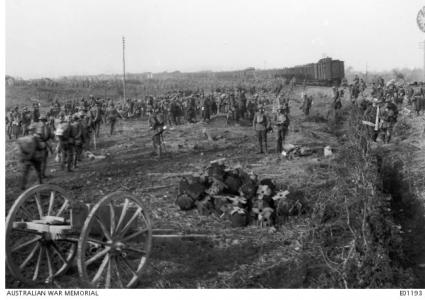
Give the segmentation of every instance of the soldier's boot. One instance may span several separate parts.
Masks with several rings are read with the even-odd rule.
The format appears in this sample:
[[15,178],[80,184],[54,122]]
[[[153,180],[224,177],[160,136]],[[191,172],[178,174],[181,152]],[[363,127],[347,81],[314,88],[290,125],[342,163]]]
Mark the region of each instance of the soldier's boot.
[[29,173],[30,167],[27,163],[25,163],[23,171],[23,174],[21,182],[21,190],[25,190],[27,182],[27,178]]
[[39,184],[42,184],[43,182],[42,177],[43,179],[42,172],[42,166],[43,162],[41,161],[36,161],[38,162],[33,162],[33,165],[36,171],[38,178]]
[[47,164],[47,160],[48,156],[47,149],[44,151],[46,151],[45,156],[44,155],[43,160],[41,166],[41,174],[42,178],[48,178],[48,176],[46,174]]

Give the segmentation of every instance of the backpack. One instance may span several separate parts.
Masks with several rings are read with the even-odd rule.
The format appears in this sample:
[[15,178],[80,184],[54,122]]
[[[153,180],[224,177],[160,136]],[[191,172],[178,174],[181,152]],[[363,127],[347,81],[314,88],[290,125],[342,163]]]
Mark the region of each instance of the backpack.
[[33,158],[37,149],[37,143],[34,136],[28,135],[30,136],[26,136],[18,138],[17,142],[20,152],[21,156],[21,160],[29,160]]
[[266,121],[266,117],[263,113],[263,115],[259,116],[261,115],[257,115],[256,118],[256,122],[259,124],[265,125]]

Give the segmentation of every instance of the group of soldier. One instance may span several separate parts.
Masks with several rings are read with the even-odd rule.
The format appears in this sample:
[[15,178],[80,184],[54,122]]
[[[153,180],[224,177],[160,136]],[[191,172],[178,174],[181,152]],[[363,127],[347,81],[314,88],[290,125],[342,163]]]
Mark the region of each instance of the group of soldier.
[[[40,155],[35,159],[23,155],[24,169],[22,188],[26,186],[26,178],[32,165],[39,174],[39,182],[46,176],[47,156],[56,151],[49,145],[54,139],[57,143],[56,152],[56,159],[61,162],[61,168],[71,172],[77,167],[84,149],[89,149],[99,136],[101,124],[108,124],[110,136],[114,134],[117,120],[146,116],[151,129],[154,153],[160,157],[164,151],[163,133],[167,125],[174,126],[201,121],[207,122],[216,114],[226,115],[227,122],[245,120],[251,122],[258,138],[259,154],[268,152],[267,136],[272,130],[276,135],[276,153],[281,154],[290,123],[290,99],[294,94],[285,89],[256,91],[251,89],[237,88],[219,88],[208,93],[201,90],[192,91],[184,90],[171,91],[159,96],[146,96],[144,100],[128,99],[117,105],[109,98],[96,98],[92,96],[75,101],[66,101],[63,105],[57,100],[53,101],[45,114],[41,114],[39,104],[34,104],[31,110],[25,106],[21,111],[16,106],[7,113],[6,121],[8,137],[30,136]],[[382,77],[371,84],[369,98],[365,93],[367,86],[364,80],[356,77],[350,86],[344,80],[339,87],[333,87],[331,107],[337,113],[342,107],[342,100],[347,89],[351,101],[363,110],[366,120],[376,125],[369,128],[371,139],[390,142],[393,128],[397,120],[398,111],[403,103],[415,105],[424,99],[425,90],[421,89],[415,91],[411,86],[400,86],[392,82],[385,83]],[[314,96],[306,94],[305,89],[301,96],[301,109],[305,116],[309,116]],[[264,108],[273,104],[273,115],[269,116]],[[21,150],[25,148],[25,145],[21,145]]]
[[[78,166],[78,162],[81,161],[83,150],[90,148],[92,137],[94,144],[99,136],[101,124],[105,122],[110,125],[109,134],[112,135],[117,121],[121,116],[112,101],[107,102],[101,99],[96,99],[91,95],[88,101],[82,98],[78,104],[67,102],[62,106],[57,100],[48,109],[46,113],[40,113],[40,108],[38,104],[34,104],[31,112],[26,106],[20,111],[18,106],[9,111],[6,117],[7,129],[10,138],[15,137],[19,146],[21,155],[21,161],[24,165],[23,178],[21,184],[22,189],[26,187],[27,178],[30,168],[34,167],[38,175],[40,184],[46,176],[47,157],[51,154],[56,153],[56,160],[60,162],[61,168],[71,172]],[[55,149],[50,145],[54,142],[57,143]]]

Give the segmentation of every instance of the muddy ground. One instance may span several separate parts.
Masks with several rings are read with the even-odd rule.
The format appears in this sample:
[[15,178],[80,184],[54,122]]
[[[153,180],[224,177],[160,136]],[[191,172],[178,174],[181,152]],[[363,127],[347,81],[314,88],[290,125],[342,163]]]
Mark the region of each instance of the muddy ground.
[[[169,128],[164,136],[167,153],[160,160],[152,155],[151,135],[146,121],[120,121],[115,135],[109,137],[104,127],[97,144],[97,150],[92,150],[95,154],[107,155],[107,159],[95,160],[85,159],[74,173],[61,171],[59,165],[50,157],[47,182],[63,187],[76,199],[88,202],[95,202],[108,193],[118,190],[128,191],[141,198],[149,208],[154,228],[172,229],[178,232],[197,232],[214,234],[218,237],[199,239],[168,239],[154,240],[151,256],[145,274],[138,287],[143,288],[297,288],[318,287],[317,278],[323,267],[323,263],[312,263],[305,259],[311,241],[307,239],[311,221],[309,214],[289,218],[286,222],[277,224],[276,229],[251,227],[231,229],[230,222],[211,216],[200,216],[196,209],[184,213],[174,203],[180,173],[201,171],[209,162],[218,158],[225,158],[228,166],[241,165],[244,169],[254,171],[261,178],[272,178],[280,187],[294,191],[307,191],[318,186],[332,186],[336,179],[332,158],[323,158],[323,147],[330,145],[337,155],[339,146],[343,143],[345,127],[326,120],[330,106],[331,88],[311,87],[307,91],[315,95],[310,117],[306,118],[299,109],[301,103],[298,90],[291,104],[291,122],[287,143],[306,146],[318,150],[312,155],[288,160],[275,152],[275,136],[269,133],[269,154],[256,154],[258,148],[255,133],[249,124],[226,126],[224,120],[219,117],[209,123],[188,124]],[[20,171],[17,161],[16,143],[8,141],[6,147],[6,204],[7,210],[19,194]],[[54,287],[72,288],[81,287],[76,266],[55,282]],[[20,283],[7,275],[6,282],[8,287],[21,287]],[[306,195],[306,201],[314,202],[315,195]],[[214,141],[208,140],[204,130],[214,137]],[[35,173],[29,182],[35,184]],[[348,106],[350,101],[344,100],[343,105]]]

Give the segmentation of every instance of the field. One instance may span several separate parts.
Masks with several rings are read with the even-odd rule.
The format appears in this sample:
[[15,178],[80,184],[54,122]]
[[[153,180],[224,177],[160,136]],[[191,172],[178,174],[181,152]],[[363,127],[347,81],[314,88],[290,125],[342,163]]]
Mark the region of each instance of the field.
[[[358,115],[347,99],[343,102],[343,110],[339,116],[329,115],[331,89],[323,87],[308,87],[307,92],[315,96],[310,116],[306,118],[299,109],[301,89],[297,89],[291,102],[291,125],[286,143],[313,148],[313,154],[288,160],[275,152],[275,135],[269,133],[269,155],[255,154],[258,150],[254,130],[247,124],[226,126],[223,118],[218,117],[209,123],[188,124],[170,128],[165,135],[166,154],[161,160],[152,156],[152,140],[146,120],[120,121],[115,135],[109,138],[104,127],[95,154],[107,155],[107,159],[93,160],[85,159],[74,173],[61,172],[59,165],[50,157],[48,173],[51,177],[48,182],[63,187],[77,200],[95,202],[108,193],[118,190],[128,191],[142,199],[149,206],[154,228],[169,229],[176,232],[207,233],[214,236],[207,238],[180,238],[155,240],[146,273],[137,288],[399,288],[424,287],[425,239],[424,213],[425,196],[423,171],[417,166],[425,163],[424,116],[403,115],[396,132],[393,144],[379,149],[385,172],[377,173],[376,145],[370,145],[370,151],[363,151]],[[300,196],[308,209],[306,213],[284,220],[279,220],[275,228],[260,228],[253,225],[243,228],[231,228],[230,222],[213,216],[201,216],[197,210],[182,211],[174,204],[178,182],[182,174],[201,171],[209,162],[224,157],[228,166],[240,165],[244,170],[252,170],[261,178],[271,178],[281,188]],[[19,186],[20,174],[15,141],[6,141],[6,208],[8,209],[20,193]],[[50,287],[74,288],[81,287],[75,266]],[[396,161],[404,162],[403,172],[398,175],[399,190],[394,188],[395,183],[388,183],[388,178],[380,175],[397,171],[392,162]],[[21,90],[8,91],[9,104],[17,99],[27,99],[28,91]],[[24,287],[7,274],[6,287]],[[333,156],[325,158],[322,151],[325,146],[330,146],[334,152]],[[206,130],[215,140],[209,140],[205,134]],[[29,182],[35,183],[35,174]],[[395,152],[399,159],[392,158]]]

